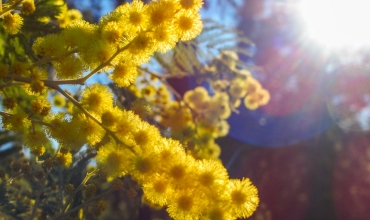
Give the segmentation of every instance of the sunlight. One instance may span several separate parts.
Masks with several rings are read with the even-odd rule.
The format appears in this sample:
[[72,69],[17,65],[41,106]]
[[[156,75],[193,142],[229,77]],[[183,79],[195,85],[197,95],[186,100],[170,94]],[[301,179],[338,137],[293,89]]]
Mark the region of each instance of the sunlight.
[[299,7],[300,13],[306,26],[308,37],[316,41],[323,46],[331,48],[358,48],[365,45],[370,45],[370,28],[369,24],[370,18],[370,1],[366,0],[301,0]]

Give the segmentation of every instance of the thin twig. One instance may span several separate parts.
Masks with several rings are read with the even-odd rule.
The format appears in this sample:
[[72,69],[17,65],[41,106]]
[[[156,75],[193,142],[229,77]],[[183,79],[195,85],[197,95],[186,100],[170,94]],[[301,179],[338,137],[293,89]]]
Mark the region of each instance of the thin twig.
[[84,85],[87,80],[102,69],[107,66],[110,65],[113,59],[122,52],[127,49],[130,44],[129,44],[125,46],[125,47],[117,49],[117,51],[106,61],[102,63],[88,74],[82,78],[69,80],[58,80],[54,81],[46,80],[43,82],[53,83],[51,84],[60,85]]
[[40,201],[41,194],[43,193],[45,186],[45,182],[48,177],[49,173],[50,175],[51,169],[51,167],[47,172],[43,180],[42,179],[41,188],[39,192],[36,197],[36,198],[32,211],[32,213],[29,219],[32,220],[33,220],[37,210],[37,207]]
[[15,178],[16,177],[24,173],[21,171],[17,173],[11,177],[5,182],[4,181],[4,185],[12,183],[12,182]]
[[98,170],[99,169],[96,169],[91,172],[86,174],[86,175],[84,179],[81,183],[73,193],[68,199],[66,203],[63,208],[62,213],[62,214],[66,212],[69,207],[70,203],[74,200],[73,199],[80,190],[84,187],[86,182],[94,175],[95,175]]
[[0,89],[1,89],[12,86],[22,86],[25,84],[21,83],[8,82],[8,83],[1,85],[0,84]]
[[107,195],[113,191],[110,188],[109,190],[88,200],[80,205],[72,209],[65,213],[63,213],[53,218],[52,220],[56,220],[59,219],[64,218],[69,215],[87,206],[93,201],[101,198]]
[[88,117],[98,124],[99,125],[110,135],[111,135],[116,142],[118,144],[123,146],[129,150],[133,153],[135,153],[132,148],[124,144],[116,135],[116,134],[104,125],[97,119],[92,115],[84,108],[83,108],[81,104],[70,95],[62,89],[58,86],[60,85],[53,85],[51,88],[55,89],[63,95],[77,107]]

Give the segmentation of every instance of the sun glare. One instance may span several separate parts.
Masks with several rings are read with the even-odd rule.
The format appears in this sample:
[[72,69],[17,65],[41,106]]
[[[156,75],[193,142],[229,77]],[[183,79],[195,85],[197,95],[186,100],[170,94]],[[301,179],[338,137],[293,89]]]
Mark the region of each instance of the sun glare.
[[366,45],[370,45],[370,0],[301,0],[299,7],[300,12],[306,27],[308,37],[316,41],[326,47],[335,48],[358,48]]

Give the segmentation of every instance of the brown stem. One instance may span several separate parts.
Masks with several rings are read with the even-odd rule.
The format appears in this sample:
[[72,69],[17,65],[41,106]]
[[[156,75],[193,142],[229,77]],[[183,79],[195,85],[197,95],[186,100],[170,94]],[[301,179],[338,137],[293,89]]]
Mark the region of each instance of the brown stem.
[[46,174],[41,184],[41,188],[39,192],[36,197],[36,198],[32,211],[31,215],[29,219],[32,220],[33,220],[37,210],[37,207],[40,201],[41,194],[43,193],[45,186],[46,179],[47,179],[49,174],[51,170],[52,169],[49,169]]
[[15,178],[16,177],[24,173],[21,171],[15,174],[7,180],[4,184],[10,184]]
[[68,199],[66,203],[63,208],[62,213],[62,214],[66,212],[69,207],[70,203],[74,200],[73,199],[76,195],[85,185],[88,180],[94,175],[95,175],[98,170],[99,169],[96,169],[91,172],[86,174],[86,175],[84,179],[81,183],[73,193]]
[[90,199],[78,206],[72,209],[65,213],[63,213],[53,218],[52,220],[63,219],[69,215],[89,205],[91,202],[101,198],[107,195],[113,191],[111,189],[107,191]]
[[25,84],[21,83],[7,82],[9,83],[6,83],[2,85],[0,85],[0,89],[1,89],[12,86],[21,86]]

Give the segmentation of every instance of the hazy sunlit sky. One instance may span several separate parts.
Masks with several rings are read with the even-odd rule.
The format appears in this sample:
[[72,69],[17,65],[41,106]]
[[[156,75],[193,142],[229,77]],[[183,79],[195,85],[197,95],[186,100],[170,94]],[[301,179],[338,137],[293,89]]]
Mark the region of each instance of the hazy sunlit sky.
[[370,30],[367,23],[370,21],[370,15],[369,11],[370,7],[370,1],[366,0],[303,0],[298,8],[307,27],[307,31],[310,37],[326,47],[360,47],[364,45],[369,45],[370,39]]

